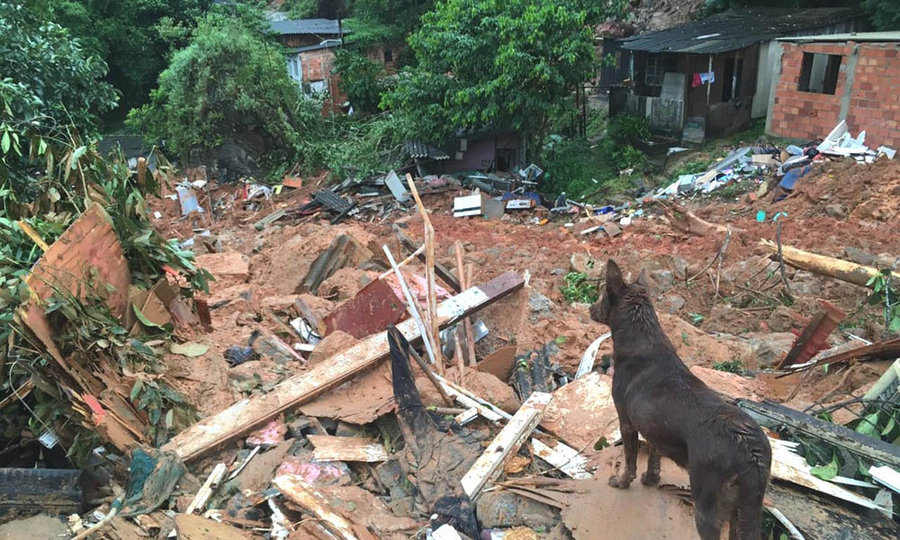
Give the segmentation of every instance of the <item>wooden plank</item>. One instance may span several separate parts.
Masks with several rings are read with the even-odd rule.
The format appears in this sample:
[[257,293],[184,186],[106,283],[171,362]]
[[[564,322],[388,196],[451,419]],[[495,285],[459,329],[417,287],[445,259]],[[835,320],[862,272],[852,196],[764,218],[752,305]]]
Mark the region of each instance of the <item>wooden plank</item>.
[[179,540],[249,540],[255,537],[251,534],[226,524],[217,522],[203,517],[185,514],[177,514],[174,519],[175,527]]
[[[171,439],[162,449],[176,453],[182,460],[188,461],[265,423],[280,414],[310,400],[320,394],[345,382],[384,359],[389,353],[387,333],[383,332],[368,337],[350,348],[317,365],[308,371],[296,375],[280,383],[269,393],[242,400],[183,431]],[[438,305],[438,316],[441,326],[448,326],[521,288],[524,284],[522,276],[510,271],[481,286],[473,287]],[[421,337],[413,320],[409,319],[396,326],[411,341]]]
[[810,473],[811,468],[803,457],[793,452],[790,444],[780,440],[770,438],[770,444],[772,448],[772,455],[771,474],[773,478],[799,485],[862,507],[885,512],[890,516],[890,510],[880,507],[874,501],[839,486],[833,483],[814,476]]
[[345,437],[325,435],[306,435],[314,447],[314,458],[318,461],[326,462],[335,461],[363,462],[371,463],[389,460],[389,456],[384,446],[366,438],[354,437]]
[[900,493],[900,475],[897,471],[886,466],[877,467],[873,466],[868,470],[873,479],[897,493]]
[[344,518],[332,510],[327,498],[320,492],[298,475],[283,475],[275,478],[272,483],[289,500],[314,514],[319,521],[323,525],[339,538],[343,540],[376,540],[374,535],[362,528],[357,528]]
[[214,468],[189,505],[185,512],[187,514],[193,514],[194,511],[198,510],[202,511],[205,507],[214,490],[224,477],[227,471],[227,467],[225,463],[218,463]]
[[568,476],[577,480],[586,480],[593,476],[587,471],[588,459],[569,446],[560,443],[556,448],[552,448],[536,438],[532,438],[532,446],[536,456],[542,459]]
[[545,409],[552,399],[551,394],[535,392],[523,404],[506,426],[504,427],[461,480],[463,488],[470,498],[475,499],[485,485],[502,472],[504,463],[513,455],[536,427],[543,415]]
[[845,427],[821,420],[770,401],[759,402],[743,399],[738,399],[735,404],[768,425],[784,425],[813,437],[817,438],[845,449],[850,452],[875,462],[885,464],[895,468],[900,467],[900,446],[893,445],[874,438],[863,435]]
[[893,356],[900,356],[900,338],[892,339],[872,344],[816,359],[812,362],[801,367],[798,371],[809,369],[822,365],[827,365],[844,362],[861,358],[889,358]]

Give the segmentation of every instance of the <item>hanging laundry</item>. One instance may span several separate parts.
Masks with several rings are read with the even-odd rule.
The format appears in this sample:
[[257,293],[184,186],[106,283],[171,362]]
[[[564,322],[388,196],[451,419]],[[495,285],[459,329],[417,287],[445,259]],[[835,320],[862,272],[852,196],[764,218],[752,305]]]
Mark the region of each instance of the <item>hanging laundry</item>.
[[699,73],[695,73],[693,74],[692,83],[692,88],[696,88],[700,86],[701,86],[702,82],[701,81],[701,74]]
[[698,74],[700,75],[701,84],[711,84],[715,82],[715,73],[712,71]]

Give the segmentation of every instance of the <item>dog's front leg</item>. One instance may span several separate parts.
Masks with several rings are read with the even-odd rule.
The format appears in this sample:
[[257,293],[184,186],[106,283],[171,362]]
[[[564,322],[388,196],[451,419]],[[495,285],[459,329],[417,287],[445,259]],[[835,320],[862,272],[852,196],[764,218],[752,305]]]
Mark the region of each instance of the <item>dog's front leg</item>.
[[660,460],[661,456],[660,455],[653,446],[648,444],[648,462],[646,471],[641,478],[641,483],[646,486],[654,486],[658,484],[660,480],[660,471],[661,465]]
[[638,450],[638,431],[633,427],[621,422],[620,427],[624,445],[625,457],[625,469],[620,476],[611,476],[608,482],[610,486],[618,488],[628,488],[630,484],[636,476],[636,470]]

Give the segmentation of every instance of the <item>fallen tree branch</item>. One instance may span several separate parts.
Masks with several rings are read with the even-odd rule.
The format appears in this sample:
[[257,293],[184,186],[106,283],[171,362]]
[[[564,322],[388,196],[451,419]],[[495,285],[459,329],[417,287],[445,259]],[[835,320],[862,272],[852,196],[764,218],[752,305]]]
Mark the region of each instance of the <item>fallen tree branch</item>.
[[[712,267],[718,260],[719,263],[719,272],[721,268],[721,263],[724,257],[724,254],[728,247],[731,239],[732,233],[731,228],[730,227],[726,228],[726,235],[722,245],[708,265],[686,281],[691,282],[692,281]],[[717,271],[716,290],[716,296],[718,296],[718,273]]]
[[[881,274],[875,267],[866,266],[835,258],[809,252],[788,246],[782,246],[782,255],[784,263],[796,268],[831,277],[865,287],[871,287],[868,283],[871,278]],[[773,260],[778,260],[778,246],[773,242],[766,240],[760,240],[760,244],[773,252],[770,256]]]

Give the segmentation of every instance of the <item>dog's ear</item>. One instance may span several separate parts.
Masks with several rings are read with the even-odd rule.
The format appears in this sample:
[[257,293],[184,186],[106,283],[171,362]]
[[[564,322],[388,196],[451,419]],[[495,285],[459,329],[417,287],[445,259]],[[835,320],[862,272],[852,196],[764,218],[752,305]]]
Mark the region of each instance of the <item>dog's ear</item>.
[[606,282],[606,286],[607,294],[612,302],[617,302],[625,293],[627,285],[624,280],[621,270],[614,260],[610,259],[607,264],[606,273],[607,273]]
[[641,286],[645,289],[649,289],[650,287],[648,274],[646,268],[641,270],[641,271],[635,283]]

